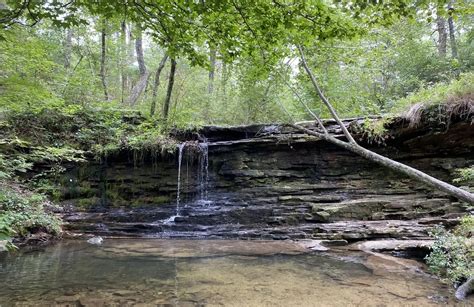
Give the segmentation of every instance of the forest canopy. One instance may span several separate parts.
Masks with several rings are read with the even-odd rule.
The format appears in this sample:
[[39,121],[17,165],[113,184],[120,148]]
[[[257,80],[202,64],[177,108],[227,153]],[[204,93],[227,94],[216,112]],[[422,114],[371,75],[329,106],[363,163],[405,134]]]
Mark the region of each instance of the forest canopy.
[[300,100],[304,101],[316,114],[328,115],[318,101],[300,64],[296,46],[304,45],[309,63],[319,78],[323,89],[342,116],[359,116],[390,113],[400,100],[422,89],[430,88],[440,83],[447,84],[462,77],[472,81],[473,49],[472,1],[245,1],[83,1],[6,1],[0,5],[1,35],[0,55],[2,63],[0,107],[4,109],[25,109],[36,112],[51,107],[72,111],[84,107],[138,110],[144,115],[159,119],[166,118],[171,127],[205,124],[236,124],[281,121],[310,119]]

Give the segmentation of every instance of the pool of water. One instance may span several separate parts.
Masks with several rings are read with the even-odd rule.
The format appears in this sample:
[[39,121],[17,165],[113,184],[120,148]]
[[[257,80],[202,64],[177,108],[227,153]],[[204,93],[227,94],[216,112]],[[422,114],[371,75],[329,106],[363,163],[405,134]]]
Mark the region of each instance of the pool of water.
[[182,306],[404,306],[427,306],[441,304],[455,304],[447,287],[425,274],[394,270],[376,264],[360,254],[340,254],[334,255],[308,252],[299,245],[289,242],[268,241],[192,240],[150,240],[112,239],[97,247],[82,241],[66,241],[38,250],[0,256],[0,306],[154,306],[159,305]]

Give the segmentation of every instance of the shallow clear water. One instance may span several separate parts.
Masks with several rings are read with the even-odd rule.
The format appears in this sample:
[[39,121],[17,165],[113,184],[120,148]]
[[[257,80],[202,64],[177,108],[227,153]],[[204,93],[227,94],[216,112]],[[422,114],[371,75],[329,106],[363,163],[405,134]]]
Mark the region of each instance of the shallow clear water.
[[424,306],[440,304],[455,304],[449,297],[448,289],[436,280],[425,275],[390,269],[376,261],[356,255],[339,255],[338,257],[306,252],[299,246],[293,243],[272,241],[136,240],[107,240],[99,247],[80,241],[65,241],[41,250],[0,256],[0,306],[104,306],[144,306],[166,304],[173,306],[397,306]]

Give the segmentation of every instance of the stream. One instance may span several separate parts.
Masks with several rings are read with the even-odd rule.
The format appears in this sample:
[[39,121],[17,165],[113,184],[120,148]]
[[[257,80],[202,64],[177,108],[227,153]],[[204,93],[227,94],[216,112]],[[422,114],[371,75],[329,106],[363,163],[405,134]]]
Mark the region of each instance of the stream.
[[435,279],[425,274],[391,269],[385,265],[376,264],[365,255],[344,253],[328,254],[310,252],[294,242],[284,241],[202,240],[124,239],[106,239],[101,246],[92,245],[80,240],[65,240],[55,245],[40,249],[2,255],[0,259],[0,306],[133,306],[141,304],[175,306],[408,306],[454,305],[448,288]]

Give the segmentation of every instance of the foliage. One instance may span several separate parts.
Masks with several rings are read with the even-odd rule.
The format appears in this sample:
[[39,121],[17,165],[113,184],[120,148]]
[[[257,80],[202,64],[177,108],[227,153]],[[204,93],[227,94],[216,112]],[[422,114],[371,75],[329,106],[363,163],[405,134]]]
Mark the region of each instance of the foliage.
[[470,277],[474,275],[474,247],[473,243],[474,227],[474,216],[466,216],[461,221],[460,225],[456,227],[453,231],[448,231],[441,227],[436,228],[431,235],[436,239],[431,252],[426,258],[426,260],[432,272],[450,282],[458,284]]
[[12,242],[12,238],[16,233],[12,227],[11,226],[12,221],[12,217],[7,215],[0,215],[0,241],[7,241],[7,242],[6,246],[7,250],[12,250],[16,248],[16,247]]
[[422,88],[416,92],[402,99],[398,100],[392,109],[392,113],[398,114],[408,110],[412,106],[416,104],[421,104],[428,106],[443,104],[458,97],[462,97],[474,93],[474,73],[471,72],[460,75],[459,79],[455,79],[450,82],[437,83],[432,86]]
[[458,177],[453,180],[456,183],[473,183],[474,186],[474,165],[471,166],[466,168],[456,169],[458,176]]
[[[307,50],[308,59],[327,95],[342,116],[359,116],[396,111],[403,102],[398,100],[422,88],[430,88],[440,82],[448,83],[461,73],[471,71],[474,64],[472,25],[469,18],[469,4],[465,1],[456,1],[456,11],[447,10],[447,1],[389,1],[382,2],[352,1],[299,1],[214,1],[159,1],[76,1],[63,3],[63,7],[32,0],[27,8],[23,7],[25,1],[9,1],[1,10],[4,42],[0,45],[0,61],[2,65],[0,76],[0,109],[22,112],[30,111],[37,114],[46,109],[76,110],[82,107],[92,112],[103,107],[139,111],[146,116],[150,109],[155,69],[165,53],[178,60],[177,75],[172,97],[169,120],[160,129],[175,126],[184,127],[206,124],[236,125],[244,123],[287,121],[289,116],[295,121],[309,118],[296,96],[279,75],[284,77],[315,112],[328,116],[296,61],[295,44],[303,44]],[[433,31],[435,14],[454,15],[459,55],[442,57],[437,54],[436,38]],[[145,60],[150,77],[147,89],[133,106],[126,105],[127,98],[139,77],[133,49],[138,25],[143,33]],[[102,28],[105,19],[106,46],[105,72],[110,101],[104,102],[100,71],[101,46],[98,37]],[[208,92],[211,46],[217,53],[212,92]],[[157,101],[164,101],[167,87],[166,82],[161,82],[157,90]],[[160,80],[167,80],[168,61]],[[35,23],[35,27],[21,27],[16,24]],[[104,142],[99,147],[110,148],[115,147]]]
[[[412,126],[418,125],[422,119],[426,122],[432,123],[433,126],[440,125],[448,127],[453,118],[467,119],[474,115],[474,100],[473,96],[474,90],[474,73],[465,73],[460,75],[459,79],[455,79],[448,83],[438,83],[428,88],[422,88],[411,94],[394,102],[389,113],[384,114],[378,119],[373,120],[368,117],[360,127],[355,127],[357,132],[363,135],[370,142],[383,143],[386,136],[387,131],[386,127],[395,120],[403,118]],[[459,177],[453,181],[458,182],[469,181],[470,168],[459,170]]]
[[11,157],[7,158],[5,155],[0,153],[0,180],[4,179],[8,179],[12,178],[15,172],[24,173],[32,168],[32,163],[26,161],[26,157],[22,156],[16,157]]
[[44,231],[56,235],[60,234],[61,230],[60,224],[60,220],[53,214],[47,211],[47,207],[52,206],[48,202],[43,194],[29,192],[17,185],[0,181],[0,239],[6,239],[10,240],[12,236],[17,236],[21,237],[26,236],[29,232]]

